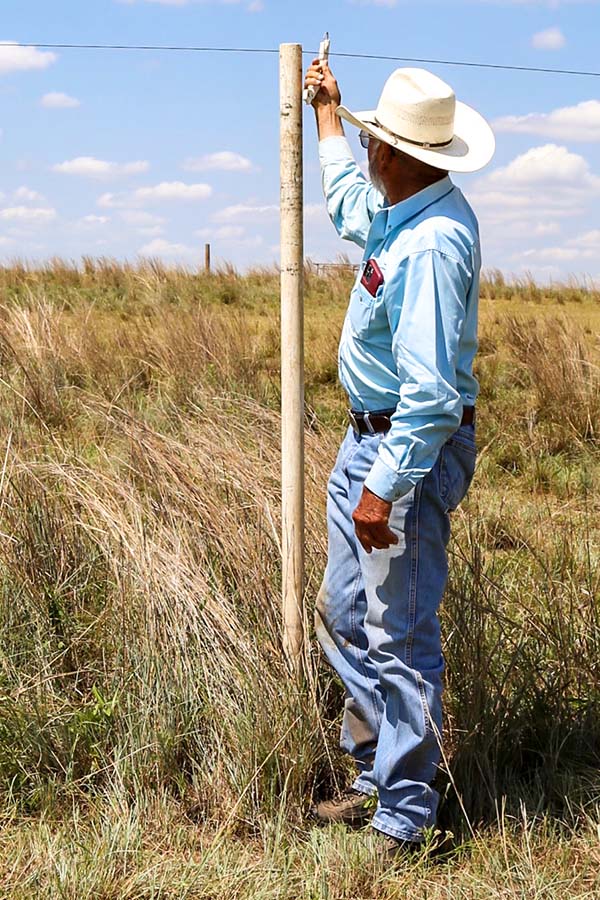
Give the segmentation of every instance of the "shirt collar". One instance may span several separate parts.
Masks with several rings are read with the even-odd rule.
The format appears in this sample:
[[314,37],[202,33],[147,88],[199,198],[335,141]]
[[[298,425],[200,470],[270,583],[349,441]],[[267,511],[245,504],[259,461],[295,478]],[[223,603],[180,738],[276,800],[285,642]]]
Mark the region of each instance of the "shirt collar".
[[387,214],[386,233],[403,224],[421,212],[427,207],[447,195],[454,189],[454,185],[449,176],[447,175],[410,197],[391,206],[383,207]]

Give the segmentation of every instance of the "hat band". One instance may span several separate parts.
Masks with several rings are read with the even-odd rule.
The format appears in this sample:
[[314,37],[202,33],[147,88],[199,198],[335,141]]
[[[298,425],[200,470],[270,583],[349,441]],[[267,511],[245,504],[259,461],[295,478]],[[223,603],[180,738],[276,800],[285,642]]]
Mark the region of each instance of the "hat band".
[[434,149],[446,147],[450,145],[454,139],[453,137],[446,141],[437,143],[417,141],[397,134],[384,125],[375,116],[373,125],[374,124],[391,136],[399,140],[427,149]]

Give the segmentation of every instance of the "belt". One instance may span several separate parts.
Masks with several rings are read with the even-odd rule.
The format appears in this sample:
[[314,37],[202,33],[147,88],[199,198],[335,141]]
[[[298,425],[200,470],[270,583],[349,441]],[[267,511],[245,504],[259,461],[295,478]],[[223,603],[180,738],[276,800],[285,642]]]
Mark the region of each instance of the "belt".
[[[348,409],[348,416],[351,424],[355,432],[361,434],[372,434],[389,431],[391,425],[391,417],[396,409],[384,410],[376,412],[358,411]],[[475,421],[475,406],[465,406],[463,410],[461,425],[472,425]]]

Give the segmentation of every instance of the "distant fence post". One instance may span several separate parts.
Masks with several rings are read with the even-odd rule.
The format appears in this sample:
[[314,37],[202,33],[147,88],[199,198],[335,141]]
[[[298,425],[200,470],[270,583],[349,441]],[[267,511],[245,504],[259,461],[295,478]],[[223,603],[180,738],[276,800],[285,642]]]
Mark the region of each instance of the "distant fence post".
[[281,247],[281,393],[282,415],[282,583],[284,632],[283,639],[284,651],[293,671],[299,676],[302,670],[302,654],[304,641],[304,406],[303,241],[302,68],[302,47],[298,44],[281,44],[280,49],[280,166],[281,184],[280,207]]
[[206,273],[210,273],[211,269],[211,247],[210,243],[205,243],[205,264],[204,268]]

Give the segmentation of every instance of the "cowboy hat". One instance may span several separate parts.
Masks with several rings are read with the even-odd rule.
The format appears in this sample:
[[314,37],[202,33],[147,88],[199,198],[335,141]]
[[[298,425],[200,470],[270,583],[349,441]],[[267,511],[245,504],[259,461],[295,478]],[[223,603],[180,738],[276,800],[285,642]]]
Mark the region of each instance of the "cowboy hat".
[[394,71],[385,84],[376,109],[354,113],[340,105],[336,111],[341,118],[366,131],[374,137],[434,167],[453,172],[474,172],[484,167],[492,158],[495,148],[495,139],[491,127],[478,112],[456,99],[453,89],[434,74],[420,68],[399,68]]

